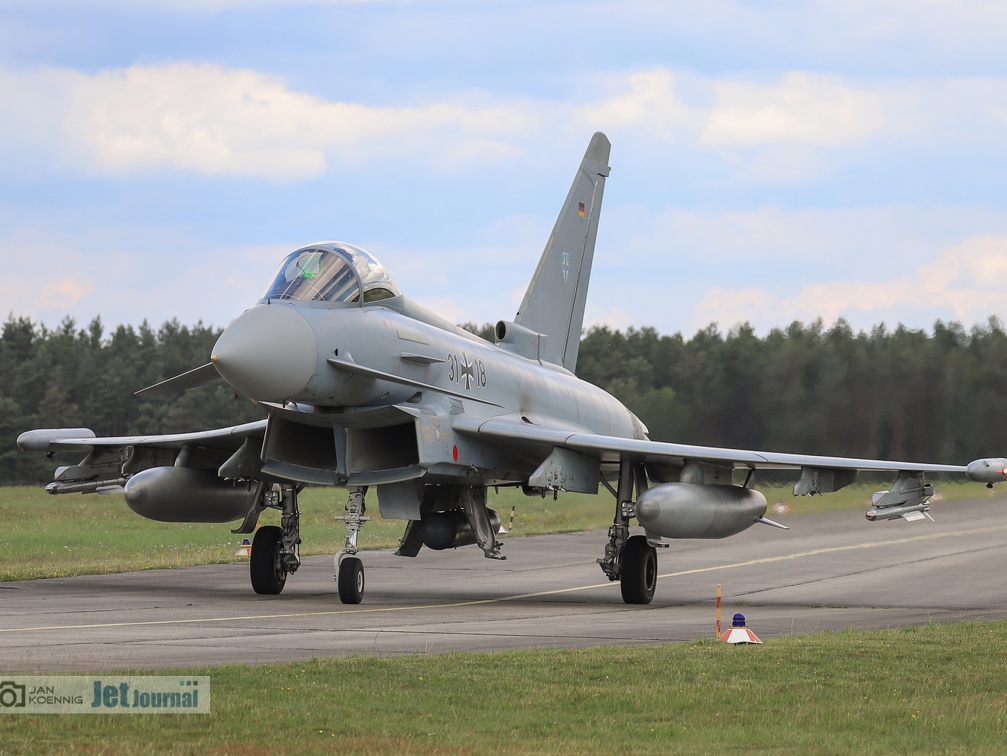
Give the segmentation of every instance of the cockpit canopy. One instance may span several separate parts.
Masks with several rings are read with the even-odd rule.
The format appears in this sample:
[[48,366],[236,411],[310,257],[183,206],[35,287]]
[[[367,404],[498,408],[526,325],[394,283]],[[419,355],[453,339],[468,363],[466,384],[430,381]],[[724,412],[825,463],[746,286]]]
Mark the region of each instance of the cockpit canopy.
[[352,245],[339,242],[325,242],[307,246],[292,253],[281,263],[261,301],[276,299],[307,301],[351,303],[369,303],[400,296],[401,292],[379,262],[365,251]]

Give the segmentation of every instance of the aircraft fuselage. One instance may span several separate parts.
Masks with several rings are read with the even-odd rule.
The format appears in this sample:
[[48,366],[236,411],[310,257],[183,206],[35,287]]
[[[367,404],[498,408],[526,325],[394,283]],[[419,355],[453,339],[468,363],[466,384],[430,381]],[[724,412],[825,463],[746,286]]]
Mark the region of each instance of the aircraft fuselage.
[[[528,465],[508,455],[486,450],[452,433],[450,421],[457,414],[475,417],[519,416],[529,424],[629,438],[645,438],[645,427],[619,400],[563,369],[516,354],[438,319],[402,296],[374,305],[263,302],[247,311],[226,328],[213,351],[214,365],[232,386],[256,401],[310,409],[319,425],[349,432],[351,448],[344,455],[335,450],[336,478],[349,478],[364,468],[400,469],[412,465],[440,478],[478,478],[483,484],[527,479]],[[400,421],[387,420],[389,429],[411,424],[416,434],[416,452],[406,440],[411,432],[374,429],[376,414],[392,406],[401,409]],[[368,431],[355,431],[353,418],[369,416]],[[376,465],[376,458],[388,457]]]

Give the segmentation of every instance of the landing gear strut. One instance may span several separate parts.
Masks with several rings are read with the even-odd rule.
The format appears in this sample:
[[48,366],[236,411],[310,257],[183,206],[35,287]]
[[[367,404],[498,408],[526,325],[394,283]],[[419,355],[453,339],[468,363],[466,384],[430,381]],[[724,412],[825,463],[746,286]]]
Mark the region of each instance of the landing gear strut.
[[483,551],[486,558],[505,560],[506,556],[500,553],[502,545],[496,538],[497,529],[493,524],[489,510],[486,505],[486,488],[463,487],[460,498],[465,516],[476,537],[476,542]]
[[620,467],[619,484],[616,492],[616,507],[613,523],[608,532],[609,540],[605,547],[605,556],[597,560],[601,568],[611,581],[619,581],[623,600],[628,604],[649,604],[654,596],[658,575],[656,550],[645,535],[630,536],[630,520],[636,515],[633,496],[634,482],[638,492],[645,488],[645,474],[642,468],[624,460]]
[[360,604],[363,597],[365,580],[362,562],[356,555],[358,551],[357,542],[358,533],[365,522],[371,518],[365,516],[366,507],[365,500],[366,487],[354,487],[349,490],[349,496],[344,515],[335,517],[344,521],[347,531],[344,542],[344,548],[334,559],[335,576],[340,600],[345,604]]
[[266,526],[258,529],[253,540],[250,561],[250,578],[253,589],[257,594],[272,595],[279,594],[284,587],[287,575],[297,571],[301,563],[299,556],[299,513],[297,503],[297,489],[292,486],[284,486],[281,492],[267,490],[263,494],[263,508],[269,507],[282,510],[281,526]]

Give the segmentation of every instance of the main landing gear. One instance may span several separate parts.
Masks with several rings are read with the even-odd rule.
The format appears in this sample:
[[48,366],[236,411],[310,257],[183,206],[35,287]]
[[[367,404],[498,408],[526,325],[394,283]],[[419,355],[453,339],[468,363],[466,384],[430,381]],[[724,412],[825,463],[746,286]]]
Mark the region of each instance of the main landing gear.
[[[623,600],[628,604],[649,604],[654,597],[658,575],[656,547],[647,535],[630,535],[630,521],[635,516],[634,487],[639,494],[646,488],[646,477],[642,466],[624,462],[620,468],[618,490],[611,489],[616,497],[616,510],[603,557],[596,561],[611,581],[619,581]],[[281,526],[267,526],[259,528],[252,543],[250,573],[252,588],[259,594],[280,594],[288,576],[300,567],[299,547],[300,541],[297,496],[302,487],[288,485],[263,492],[260,499],[247,515],[243,524],[235,533],[251,533],[262,509],[273,508],[282,511]],[[347,532],[343,548],[333,559],[339,599],[345,604],[359,604],[363,599],[365,580],[363,564],[357,554],[358,532],[370,518],[366,516],[365,487],[350,488],[345,514],[337,517],[345,522]],[[489,558],[503,559],[493,527],[485,508],[485,499],[476,497],[474,490],[466,488],[459,491],[459,502],[472,531],[473,538]]]
[[250,563],[250,577],[253,590],[260,595],[280,594],[285,584],[287,575],[296,571],[301,563],[299,556],[299,513],[297,503],[298,489],[293,486],[284,486],[280,491],[272,490],[263,493],[261,505],[255,513],[256,520],[261,510],[268,507],[281,510],[281,526],[264,526],[256,531],[252,544]]
[[[264,491],[235,533],[251,533],[260,514],[266,508],[279,509],[281,513],[281,526],[264,526],[255,531],[250,558],[250,578],[253,589],[257,594],[274,595],[282,592],[288,574],[295,572],[301,564],[299,553],[299,516],[297,496],[302,487],[289,485]],[[367,520],[364,497],[366,487],[350,488],[345,514],[335,518],[344,520],[347,530],[343,550],[334,558],[335,574],[340,600],[346,604],[359,604],[363,598],[365,578],[362,562],[357,556],[357,537],[360,529]]]
[[618,490],[613,490],[616,496],[616,509],[613,523],[609,530],[609,541],[606,545],[604,557],[597,560],[601,568],[611,581],[619,581],[623,600],[626,604],[650,604],[654,596],[658,577],[656,548],[646,535],[629,535],[629,522],[636,515],[633,496],[634,482],[638,493],[645,490],[646,482],[645,472],[641,467],[624,460],[620,468]]

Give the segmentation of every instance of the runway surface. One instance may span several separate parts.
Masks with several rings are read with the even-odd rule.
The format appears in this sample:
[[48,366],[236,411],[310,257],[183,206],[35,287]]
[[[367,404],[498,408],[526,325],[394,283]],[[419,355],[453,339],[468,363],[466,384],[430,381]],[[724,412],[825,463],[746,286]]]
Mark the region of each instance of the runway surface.
[[279,596],[256,596],[249,587],[247,562],[192,568],[0,584],[0,670],[8,673],[150,669],[218,664],[284,662],[331,655],[417,653],[677,642],[715,635],[715,586],[722,584],[725,626],[735,611],[743,611],[762,640],[826,629],[891,627],[968,619],[1007,619],[1007,500],[990,499],[934,505],[935,522],[868,523],[859,512],[779,517],[793,528],[789,533],[760,525],[724,541],[680,541],[659,552],[660,581],[653,604],[629,607],[621,602],[618,584],[608,582],[595,562],[606,540],[605,532],[506,539],[503,562],[487,560],[475,546],[442,553],[425,550],[415,559],[395,557],[390,551],[365,552],[366,592],[363,604],[351,608],[337,601],[330,557],[309,557]]

